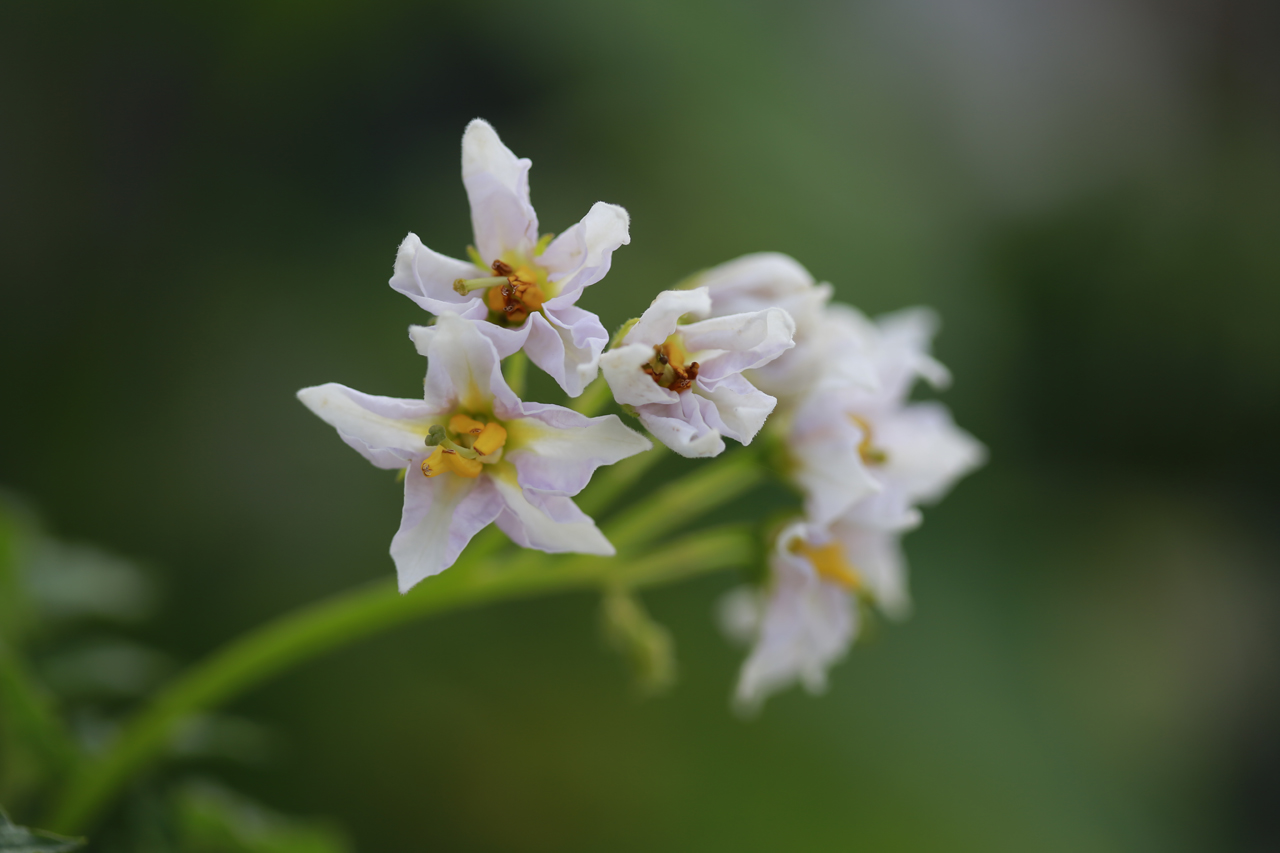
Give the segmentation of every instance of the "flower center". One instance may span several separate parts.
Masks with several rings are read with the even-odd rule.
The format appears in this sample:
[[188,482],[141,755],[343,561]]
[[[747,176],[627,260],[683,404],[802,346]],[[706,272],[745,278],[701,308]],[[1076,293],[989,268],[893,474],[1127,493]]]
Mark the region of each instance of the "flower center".
[[484,290],[484,301],[490,312],[489,321],[506,326],[517,326],[523,323],[531,313],[541,310],[550,289],[545,269],[519,258],[509,257],[510,262],[501,259],[492,261],[493,276],[474,279],[459,279],[454,282],[454,291],[466,295],[478,290]]
[[428,477],[434,477],[447,471],[467,478],[479,477],[485,464],[493,464],[500,461],[507,438],[507,430],[497,421],[484,422],[458,412],[450,418],[446,427],[437,424],[432,426],[425,440],[426,446],[435,448],[421,464],[422,473]]
[[862,431],[862,438],[858,447],[859,454],[864,464],[871,465],[880,465],[887,462],[888,457],[886,452],[882,449],[874,446],[870,424],[864,419],[857,415],[849,414],[849,419]]
[[655,355],[640,368],[653,378],[656,383],[663,387],[679,393],[689,390],[693,386],[699,371],[699,362],[688,363],[688,355],[679,334],[673,334],[663,344],[654,346]]
[[825,545],[817,547],[812,546],[802,540],[797,540],[789,547],[792,552],[804,557],[812,564],[817,574],[823,579],[852,590],[862,589],[864,584],[860,573],[847,559],[839,542],[833,541]]

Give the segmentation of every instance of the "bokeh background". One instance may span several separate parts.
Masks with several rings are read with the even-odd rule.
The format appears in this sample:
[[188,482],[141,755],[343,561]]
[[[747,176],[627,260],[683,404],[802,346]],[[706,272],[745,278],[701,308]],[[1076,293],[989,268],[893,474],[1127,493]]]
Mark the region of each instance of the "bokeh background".
[[304,667],[228,708],[257,746],[165,770],[213,775],[278,811],[327,819],[360,850],[553,851],[1263,851],[1279,847],[1280,524],[1280,16],[1265,0],[860,0],[856,2],[386,3],[11,3],[0,15],[0,483],[59,539],[92,544],[142,563],[162,602],[130,635],[182,664],[276,613],[393,571],[385,550],[399,519],[399,488],[340,443],[292,397],[297,387],[336,380],[373,393],[412,396],[423,372],[404,331],[424,315],[385,285],[397,244],[407,231],[456,256],[470,239],[458,141],[469,118],[486,116],[518,154],[533,158],[532,193],[544,230],[563,231],[599,199],[629,208],[633,240],[583,302],[613,327],[689,272],[753,250],[788,251],[867,313],[930,304],[945,318],[936,350],[957,380],[942,397],[992,454],[907,540],[917,612],[905,625],[882,625],[836,669],[825,697],[790,691],[744,722],[727,705],[740,654],[720,637],[711,617],[730,574],[648,594],[646,599],[677,640],[682,680],[667,696],[640,699],[600,636],[597,599],[585,594],[492,607],[399,629]]

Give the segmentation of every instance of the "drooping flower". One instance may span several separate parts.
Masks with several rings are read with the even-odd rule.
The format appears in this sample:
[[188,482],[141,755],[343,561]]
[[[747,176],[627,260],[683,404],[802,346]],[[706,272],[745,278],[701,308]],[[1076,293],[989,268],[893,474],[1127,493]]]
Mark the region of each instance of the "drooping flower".
[[724,451],[723,435],[749,445],[777,404],[775,398],[755,388],[741,373],[768,364],[792,346],[795,324],[786,310],[771,308],[681,324],[681,316],[706,317],[712,305],[707,287],[692,289],[661,292],[644,314],[625,330],[617,344],[601,357],[601,368],[617,402],[632,407],[644,426],[660,441],[686,457],[712,457]]
[[423,400],[369,396],[335,383],[304,389],[297,394],[304,404],[338,431],[343,440],[380,468],[405,469],[403,521],[390,546],[402,591],[452,565],[472,537],[493,521],[517,544],[553,553],[568,552],[611,555],[615,549],[570,498],[585,487],[595,470],[650,448],[652,444],[613,415],[589,418],[560,406],[521,402],[503,380],[496,348],[471,322],[447,312],[431,327],[412,327],[411,336],[428,363]]
[[477,118],[468,125],[463,138],[462,172],[470,203],[475,245],[468,250],[470,261],[458,260],[433,252],[411,232],[400,245],[390,286],[433,314],[455,313],[477,323],[504,359],[523,347],[532,362],[551,375],[570,396],[578,396],[597,373],[599,356],[609,337],[596,315],[575,305],[584,288],[601,280],[609,270],[613,251],[629,242],[629,214],[620,206],[597,202],[582,220],[556,238],[538,236],[538,220],[530,201],[528,178],[531,160],[515,157],[488,123]]
[[856,599],[877,597],[884,578],[902,574],[894,536],[844,526],[830,533],[798,521],[781,530],[769,561],[769,579],[763,588],[742,587],[731,592],[722,603],[721,620],[727,633],[752,647],[741,669],[734,702],[745,712],[757,709],[766,697],[798,681],[814,694],[825,689],[827,670],[845,654],[857,635],[861,621]]
[[917,504],[938,500],[957,479],[982,464],[985,452],[981,444],[955,425],[945,407],[935,402],[907,403],[909,392],[918,376],[940,386],[950,378],[945,369],[929,355],[928,348],[936,323],[931,313],[920,309],[899,312],[872,323],[852,309],[841,307],[834,317],[847,337],[831,341],[834,347],[855,346],[870,362],[875,386],[849,381],[825,382],[800,403],[790,421],[786,442],[793,464],[791,475],[804,492],[806,512],[811,522],[822,527],[845,515],[861,523],[888,530],[904,530],[918,523]]

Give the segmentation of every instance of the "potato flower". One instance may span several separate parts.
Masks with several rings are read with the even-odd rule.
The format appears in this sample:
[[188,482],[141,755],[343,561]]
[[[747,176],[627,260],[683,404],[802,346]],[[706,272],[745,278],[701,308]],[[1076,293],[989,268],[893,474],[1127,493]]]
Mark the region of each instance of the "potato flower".
[[586,486],[595,469],[651,448],[651,443],[612,415],[590,418],[560,406],[521,402],[504,381],[496,348],[474,323],[447,312],[432,327],[412,327],[411,336],[428,363],[423,400],[370,396],[334,383],[299,390],[301,402],[338,431],[343,440],[379,468],[405,469],[403,519],[390,547],[402,592],[451,566],[474,535],[493,521],[517,544],[551,553],[570,552],[610,555],[615,551],[590,518],[570,499]]
[[655,438],[686,457],[712,457],[724,451],[723,435],[749,445],[778,402],[743,378],[742,372],[768,364],[792,347],[795,325],[787,311],[773,308],[681,324],[682,316],[705,317],[712,307],[707,287],[692,289],[661,292],[642,316],[624,328],[617,343],[601,357],[601,368],[617,402],[630,407]]
[[609,270],[613,251],[629,242],[629,214],[619,206],[598,201],[581,221],[557,237],[538,237],[538,219],[530,201],[528,174],[532,161],[514,156],[487,122],[477,118],[469,124],[463,136],[462,173],[470,204],[475,244],[468,248],[469,261],[457,260],[430,250],[411,232],[399,247],[390,286],[433,314],[455,313],[477,323],[504,358],[523,348],[532,362],[551,375],[571,397],[577,397],[598,372],[598,358],[609,337],[596,315],[575,305],[584,288],[601,280]]

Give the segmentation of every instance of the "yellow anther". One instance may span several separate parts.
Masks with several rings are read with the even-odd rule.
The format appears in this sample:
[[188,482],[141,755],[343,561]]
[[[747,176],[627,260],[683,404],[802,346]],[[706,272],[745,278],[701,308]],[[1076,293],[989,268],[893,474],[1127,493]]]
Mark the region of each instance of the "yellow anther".
[[474,441],[472,447],[479,455],[488,456],[504,446],[507,439],[507,432],[505,428],[496,422],[491,422],[484,426],[478,437]]
[[422,473],[428,477],[435,477],[447,471],[468,478],[478,477],[484,465],[478,460],[464,458],[457,453],[446,448],[437,446],[429,457],[424,460],[421,465]]
[[819,576],[824,579],[852,590],[858,590],[864,588],[862,577],[856,568],[846,559],[843,549],[838,541],[833,541],[825,545],[817,547],[811,546],[799,539],[791,547],[792,552],[807,558]]
[[479,476],[483,468],[483,464],[478,460],[474,459],[467,459],[454,452],[445,449],[443,455],[445,464],[451,471],[459,476],[467,478],[475,478]]
[[450,419],[447,427],[449,431],[457,435],[462,435],[479,436],[485,427],[485,424],[475,420],[463,414],[455,414]]
[[431,477],[437,476],[445,471],[443,460],[444,448],[437,446],[429,457],[422,462],[421,469],[424,476]]

